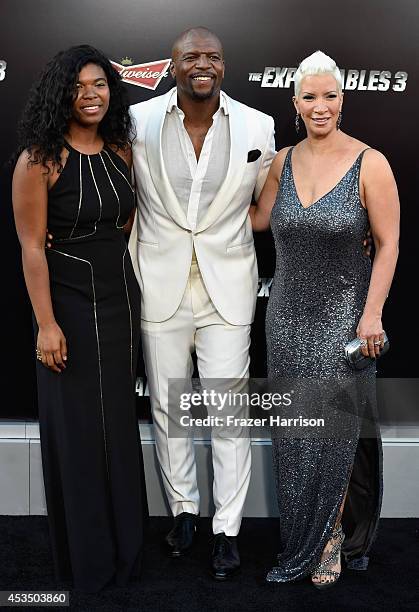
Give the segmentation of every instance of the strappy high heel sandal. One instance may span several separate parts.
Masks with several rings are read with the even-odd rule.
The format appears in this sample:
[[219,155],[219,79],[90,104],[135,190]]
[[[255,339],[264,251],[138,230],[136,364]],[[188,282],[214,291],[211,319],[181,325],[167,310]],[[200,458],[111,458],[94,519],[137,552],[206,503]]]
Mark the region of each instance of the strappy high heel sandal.
[[345,536],[342,530],[341,524],[336,530],[332,532],[331,539],[334,542],[330,553],[327,558],[320,562],[315,568],[310,577],[326,576],[330,579],[324,582],[312,582],[315,587],[319,589],[325,589],[334,586],[340,577],[340,572],[330,569],[330,566],[338,564],[340,560],[341,548]]

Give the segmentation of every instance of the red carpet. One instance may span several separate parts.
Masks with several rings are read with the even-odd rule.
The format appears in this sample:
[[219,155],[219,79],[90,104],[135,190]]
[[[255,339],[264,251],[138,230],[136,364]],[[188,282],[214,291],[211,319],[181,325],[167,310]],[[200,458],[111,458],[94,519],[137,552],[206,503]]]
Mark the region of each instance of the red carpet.
[[[175,612],[204,611],[237,612],[253,611],[269,612],[320,611],[324,612],[375,611],[419,611],[419,519],[382,519],[378,538],[371,555],[370,567],[366,573],[344,570],[338,584],[333,588],[324,592],[315,591],[308,580],[286,585],[266,583],[263,576],[274,562],[278,535],[278,522],[273,519],[244,519],[239,541],[242,563],[241,572],[231,582],[217,583],[209,576],[208,567],[210,520],[202,519],[197,545],[189,557],[175,560],[167,558],[163,544],[164,536],[171,526],[171,518],[151,518],[149,525],[148,541],[144,556],[144,566],[141,582],[133,583],[129,589],[110,587],[95,596],[71,590],[70,595],[70,610],[114,612]],[[0,590],[43,590],[69,587],[69,585],[55,585],[49,549],[47,522],[45,517],[15,517],[1,516],[0,521]]]

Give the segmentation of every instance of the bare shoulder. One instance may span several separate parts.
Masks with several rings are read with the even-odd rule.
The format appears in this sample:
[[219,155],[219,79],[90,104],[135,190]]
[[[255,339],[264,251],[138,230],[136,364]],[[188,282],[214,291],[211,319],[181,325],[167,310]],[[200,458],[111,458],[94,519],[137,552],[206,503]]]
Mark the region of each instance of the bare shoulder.
[[26,182],[40,184],[38,183],[47,184],[48,180],[48,177],[52,170],[51,164],[46,167],[41,163],[36,161],[34,155],[35,151],[24,150],[19,156],[13,174],[13,180],[23,180]]
[[285,161],[287,155],[289,150],[293,147],[289,146],[281,149],[277,152],[272,163],[272,172],[278,180],[280,179]]
[[[396,181],[389,163],[385,156],[379,151],[369,147],[364,153],[362,164],[360,170],[360,190],[361,198],[365,207],[371,211],[377,204],[380,209],[384,201],[396,203],[398,198]],[[385,193],[386,197],[382,200]]]
[[35,164],[31,164],[32,155],[30,151],[24,149],[19,156],[15,166],[15,172],[24,173],[28,172],[34,168]]
[[371,167],[377,168],[382,167],[388,167],[389,163],[385,155],[376,149],[372,148],[366,148],[363,159],[366,166]]
[[393,176],[392,170],[388,161],[384,154],[377,150],[372,148],[367,148],[364,152],[361,169],[361,174],[364,180],[366,179]]

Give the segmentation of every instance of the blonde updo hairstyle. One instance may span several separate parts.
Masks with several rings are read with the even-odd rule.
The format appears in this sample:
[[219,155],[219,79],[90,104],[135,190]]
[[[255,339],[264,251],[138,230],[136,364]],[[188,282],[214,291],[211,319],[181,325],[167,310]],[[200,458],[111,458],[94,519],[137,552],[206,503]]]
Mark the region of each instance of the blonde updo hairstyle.
[[296,97],[300,94],[302,78],[308,76],[329,74],[335,78],[337,85],[338,91],[341,95],[343,86],[341,73],[334,60],[323,52],[319,50],[302,60],[295,74],[294,79],[295,95]]

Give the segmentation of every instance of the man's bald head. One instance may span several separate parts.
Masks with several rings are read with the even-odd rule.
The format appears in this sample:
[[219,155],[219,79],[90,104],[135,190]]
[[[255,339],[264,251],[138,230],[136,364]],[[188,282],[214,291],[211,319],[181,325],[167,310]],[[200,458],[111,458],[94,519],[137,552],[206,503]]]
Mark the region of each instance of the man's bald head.
[[206,27],[196,27],[187,30],[178,37],[173,46],[170,72],[176,83],[178,97],[182,104],[182,99],[201,103],[210,100],[217,100],[220,92],[221,85],[224,75],[224,63],[222,46],[218,37]]
[[174,42],[172,48],[172,60],[174,60],[179,53],[184,47],[184,43],[195,37],[204,38],[209,38],[216,42],[219,47],[220,51],[223,57],[223,51],[222,44],[220,40],[216,34],[207,28],[202,26],[190,28],[179,35]]

